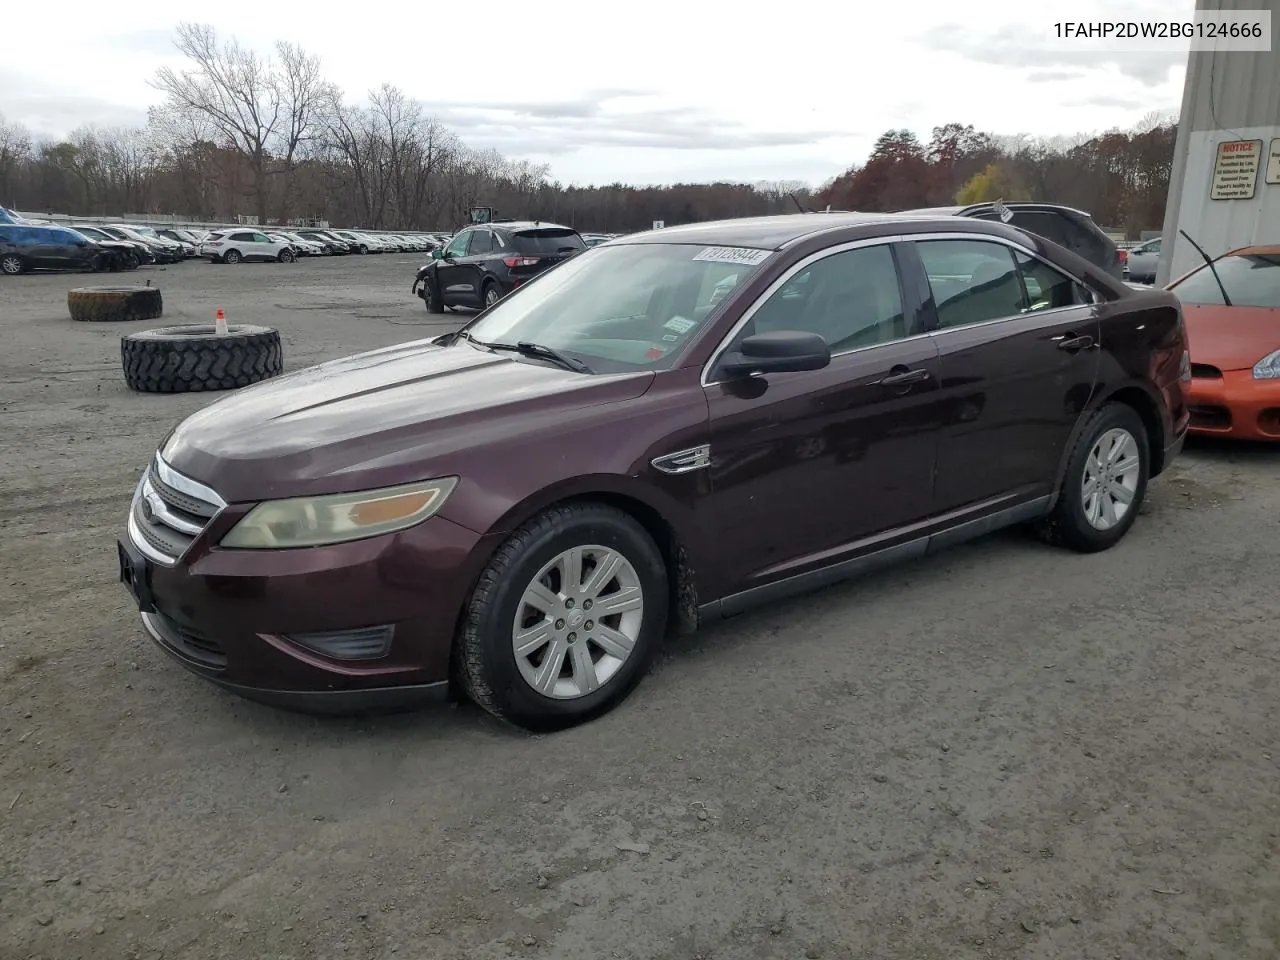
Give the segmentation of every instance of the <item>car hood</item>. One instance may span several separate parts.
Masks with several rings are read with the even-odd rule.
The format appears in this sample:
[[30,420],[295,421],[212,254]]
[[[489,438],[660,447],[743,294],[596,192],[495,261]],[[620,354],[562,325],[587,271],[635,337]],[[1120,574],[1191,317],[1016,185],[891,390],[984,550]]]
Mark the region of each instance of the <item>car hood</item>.
[[585,375],[465,345],[438,347],[427,341],[417,341],[332,361],[251,386],[215,402],[184,420],[162,445],[162,456],[177,470],[214,488],[228,503],[373,488],[450,474],[450,456],[480,445],[500,444],[504,437],[526,437],[532,429],[553,429],[592,407],[639,398],[653,381],[653,373]]
[[1275,308],[1184,304],[1183,309],[1191,358],[1193,362],[1213,365],[1224,371],[1250,369],[1263,357],[1280,348],[1280,309]]

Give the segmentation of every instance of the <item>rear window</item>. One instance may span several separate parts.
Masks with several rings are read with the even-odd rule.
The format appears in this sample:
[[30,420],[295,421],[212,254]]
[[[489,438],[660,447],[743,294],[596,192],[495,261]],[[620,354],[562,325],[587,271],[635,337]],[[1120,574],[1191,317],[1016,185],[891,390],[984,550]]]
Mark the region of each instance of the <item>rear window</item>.
[[523,254],[545,256],[553,256],[559,253],[583,250],[586,247],[581,237],[574,231],[563,228],[544,228],[517,232],[513,235],[514,246],[517,251]]
[[[1227,256],[1215,261],[1215,267],[1233,305],[1238,306],[1280,308],[1280,254],[1250,254]],[[1212,271],[1205,265],[1169,288],[1183,303],[1197,305],[1224,305],[1222,293]]]

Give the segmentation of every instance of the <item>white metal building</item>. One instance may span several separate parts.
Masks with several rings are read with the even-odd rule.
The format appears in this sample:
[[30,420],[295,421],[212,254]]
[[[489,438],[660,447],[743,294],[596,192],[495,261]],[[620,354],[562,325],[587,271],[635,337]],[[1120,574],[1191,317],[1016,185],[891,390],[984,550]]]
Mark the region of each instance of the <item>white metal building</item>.
[[[1156,284],[1161,285],[1203,262],[1194,249],[1177,231],[1183,228],[1210,256],[1253,243],[1280,243],[1280,42],[1273,36],[1272,52],[1194,52],[1190,53],[1177,137]],[[1280,0],[1197,0],[1197,10],[1271,10],[1274,30],[1280,25]]]

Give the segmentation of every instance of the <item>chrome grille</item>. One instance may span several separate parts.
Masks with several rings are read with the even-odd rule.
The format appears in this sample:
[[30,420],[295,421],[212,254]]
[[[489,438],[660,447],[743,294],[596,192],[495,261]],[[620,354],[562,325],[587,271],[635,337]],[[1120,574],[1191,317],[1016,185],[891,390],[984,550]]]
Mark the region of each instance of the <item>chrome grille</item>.
[[173,565],[184,555],[196,538],[226,504],[215,491],[173,470],[157,454],[140,480],[131,503],[128,526],[131,540],[139,551],[155,562],[166,566]]

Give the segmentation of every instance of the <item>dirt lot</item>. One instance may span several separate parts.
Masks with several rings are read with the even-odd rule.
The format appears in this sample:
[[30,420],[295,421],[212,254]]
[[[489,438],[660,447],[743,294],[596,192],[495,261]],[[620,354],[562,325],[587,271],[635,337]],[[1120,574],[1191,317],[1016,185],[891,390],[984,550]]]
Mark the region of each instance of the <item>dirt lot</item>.
[[[244,703],[186,674],[146,640],[116,579],[115,539],[137,473],[168,426],[209,399],[129,395],[119,375],[118,326],[73,324],[63,294],[86,278],[32,275],[0,282],[0,958],[317,958],[915,958],[1268,958],[1280,956],[1280,646],[1275,572],[1280,450],[1199,445],[1152,487],[1145,515],[1121,546],[1101,556],[1075,557],[1011,533],[721,625],[673,648],[628,704],[591,726],[539,739],[508,730],[464,706],[375,721],[314,720]],[[164,290],[167,322],[208,320],[220,305],[230,318],[280,327],[289,368],[433,332],[409,288],[417,254],[282,265],[185,265],[141,270]]]

